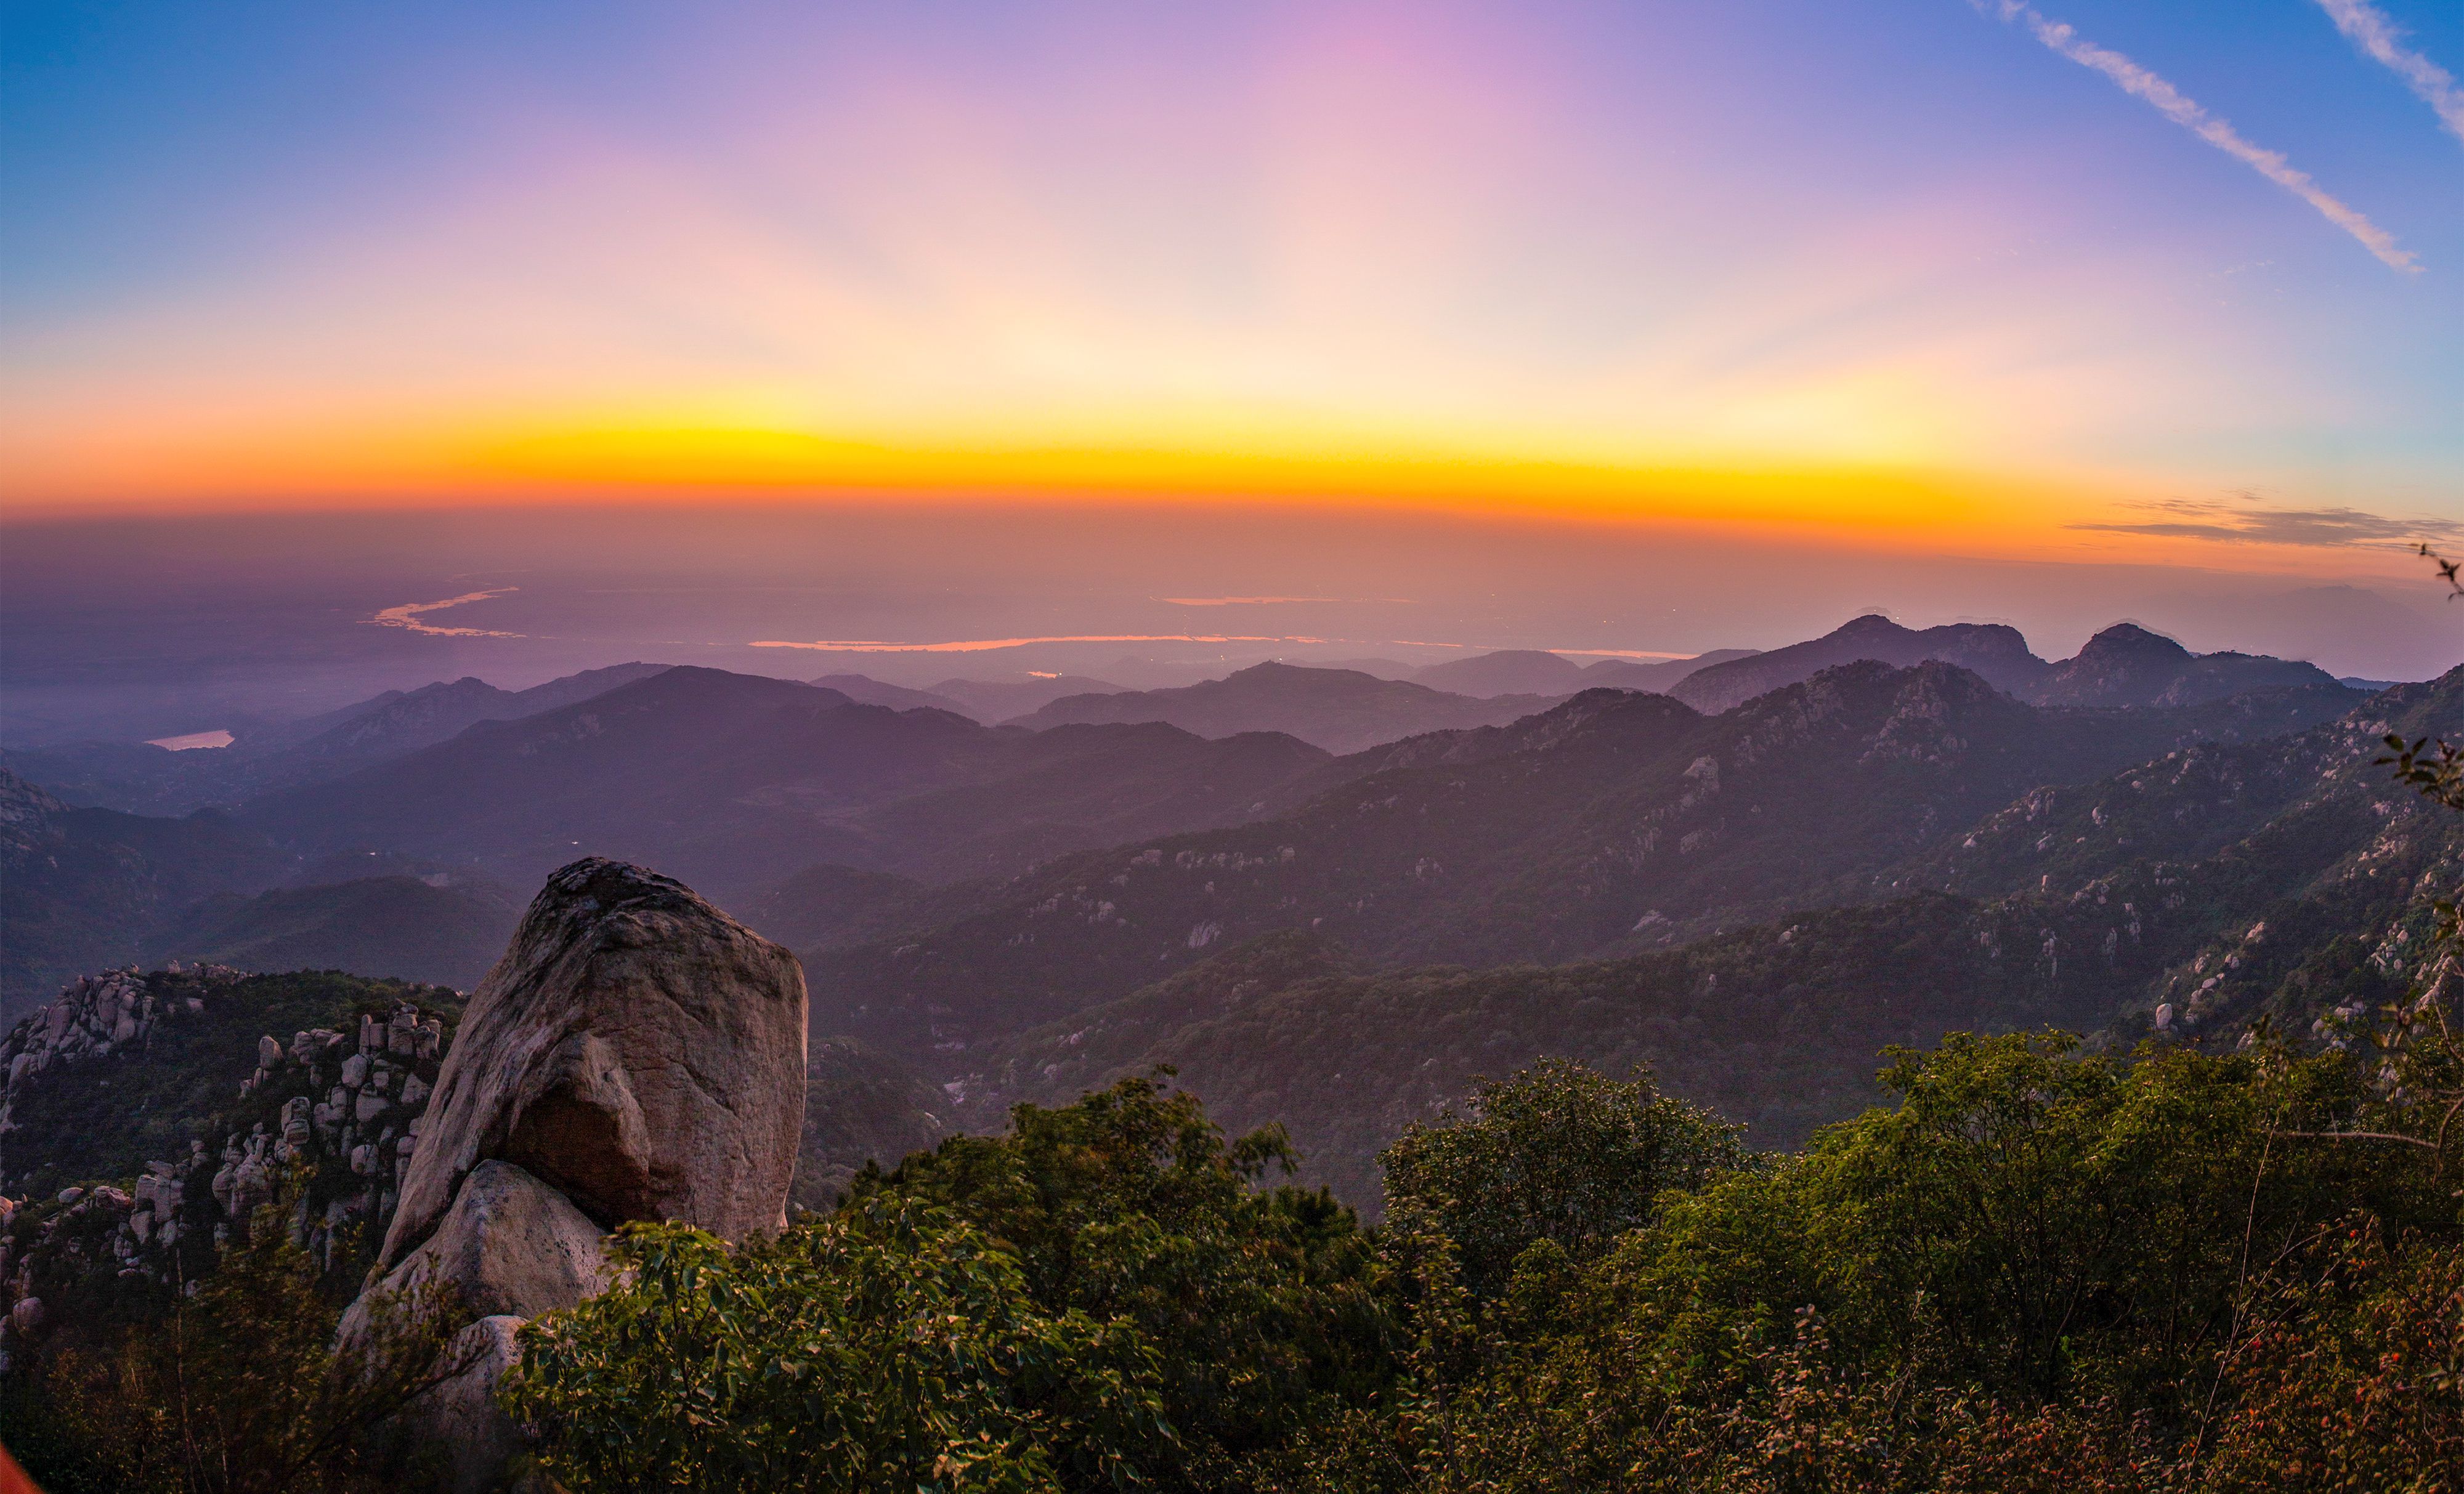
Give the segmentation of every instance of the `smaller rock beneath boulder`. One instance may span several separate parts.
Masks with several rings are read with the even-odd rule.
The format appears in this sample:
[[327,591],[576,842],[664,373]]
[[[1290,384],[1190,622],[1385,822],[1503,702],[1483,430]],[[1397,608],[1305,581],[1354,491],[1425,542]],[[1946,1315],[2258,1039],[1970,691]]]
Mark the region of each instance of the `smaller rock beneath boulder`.
[[435,1232],[347,1312],[341,1329],[344,1341],[354,1341],[364,1331],[368,1298],[406,1291],[422,1282],[441,1282],[459,1296],[459,1315],[529,1317],[577,1304],[604,1290],[609,1283],[600,1228],[561,1194],[517,1165],[490,1160],[472,1171]]
[[447,1454],[450,1471],[444,1488],[453,1494],[479,1494],[501,1487],[506,1468],[528,1445],[518,1427],[494,1398],[501,1377],[520,1358],[516,1335],[524,1320],[517,1316],[495,1314],[469,1325],[446,1349],[447,1362],[463,1368],[412,1403],[408,1413]]

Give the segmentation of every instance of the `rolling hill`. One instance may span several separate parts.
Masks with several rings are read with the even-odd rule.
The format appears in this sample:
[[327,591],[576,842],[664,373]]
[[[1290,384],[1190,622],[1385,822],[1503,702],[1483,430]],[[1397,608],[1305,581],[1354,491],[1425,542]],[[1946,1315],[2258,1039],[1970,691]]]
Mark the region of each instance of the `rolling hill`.
[[222,892],[182,911],[143,937],[139,958],[150,968],[177,961],[202,961],[253,971],[327,970],[471,990],[502,953],[519,920],[522,905],[510,890],[490,883],[450,883],[392,874],[336,884],[274,889],[247,898]]
[[8,766],[72,802],[154,815],[180,815],[207,806],[228,807],[278,789],[324,781],[451,738],[480,721],[518,719],[577,702],[663,671],[668,666],[634,663],[583,671],[521,691],[504,691],[473,677],[385,693],[334,712],[245,734],[226,748],[174,752],[143,743],[84,743],[8,754]]
[[252,802],[243,822],[302,851],[378,848],[474,864],[491,876],[519,886],[585,852],[659,866],[725,901],[744,901],[807,866],[829,863],[935,880],[1012,872],[1036,860],[1090,846],[1246,819],[1275,787],[1326,762],[1325,753],[1289,738],[1250,735],[1214,742],[1161,725],[1078,728],[1040,734],[985,727],[954,713],[859,705],[835,690],[682,666],[572,706],[517,721],[481,724],[451,740],[335,781]]
[[6,770],[0,770],[0,1016],[20,1012],[77,975],[127,963],[139,956],[141,935],[162,918],[213,893],[258,891],[280,881],[292,868],[294,857],[220,811],[206,810],[182,818],[143,817],[101,808],[74,808]]

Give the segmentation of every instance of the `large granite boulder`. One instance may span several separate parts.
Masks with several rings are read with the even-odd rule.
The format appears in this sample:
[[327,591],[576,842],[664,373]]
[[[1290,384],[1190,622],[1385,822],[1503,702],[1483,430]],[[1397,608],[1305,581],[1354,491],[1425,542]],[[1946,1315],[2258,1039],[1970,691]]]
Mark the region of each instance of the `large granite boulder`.
[[443,1288],[461,1335],[450,1353],[473,1361],[404,1412],[404,1427],[419,1441],[448,1453],[454,1494],[498,1488],[523,1437],[493,1400],[495,1383],[517,1357],[517,1330],[528,1317],[578,1303],[607,1285],[604,1234],[626,1219],[678,1219],[730,1239],[781,1226],[803,1115],[807,1004],[802,971],[791,953],[753,934],[676,882],[626,864],[592,857],[556,871],[530,908],[510,947],[473,996],[439,1074],[370,1287],[344,1317],[342,1343],[364,1342],[374,1302],[428,1283]]
[[806,994],[794,956],[737,923],[680,884],[630,865],[591,857],[556,871],[529,909],[507,952],[473,994],[438,1080],[379,1261],[388,1272],[436,1232],[467,1177],[485,1160],[509,1161],[559,1192],[604,1229],[628,1219],[680,1219],[729,1239],[780,1226],[799,1142],[804,1089]]

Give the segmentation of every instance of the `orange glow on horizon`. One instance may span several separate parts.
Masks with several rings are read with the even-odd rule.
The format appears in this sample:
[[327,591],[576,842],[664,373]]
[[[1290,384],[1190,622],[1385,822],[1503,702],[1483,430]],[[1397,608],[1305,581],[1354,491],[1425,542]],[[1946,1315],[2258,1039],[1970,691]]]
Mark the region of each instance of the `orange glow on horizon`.
[[1184,445],[1018,445],[989,441],[874,442],[751,426],[609,424],[551,429],[292,434],[122,443],[107,464],[83,460],[73,475],[26,453],[8,502],[12,517],[138,511],[234,511],[583,501],[671,500],[685,494],[758,501],[868,494],[1152,502],[1159,499],[1427,506],[1517,516],[1835,531],[1842,537],[1958,533],[1968,538],[2039,530],[2047,506],[2085,512],[2098,506],[2062,494],[2054,485],[1877,465],[1772,465],[1555,459],[1390,441],[1287,441],[1265,450]]
[[2079,528],[2130,516],[2132,505],[2175,495],[2143,479],[2090,473],[2060,480],[1883,463],[1736,464],[1549,459],[1498,450],[1434,449],[1432,442],[1286,440],[1276,449],[856,440],[755,425],[608,423],[325,431],[283,438],[261,432],[123,442],[105,467],[85,447],[76,472],[22,462],[0,516],[21,521],[111,515],[588,505],[1040,504],[1275,510],[1405,509],[1514,524],[1610,525],[1749,543],[1811,544],[1843,552],[2153,564],[2282,574],[2408,574],[2402,551],[2214,541]]

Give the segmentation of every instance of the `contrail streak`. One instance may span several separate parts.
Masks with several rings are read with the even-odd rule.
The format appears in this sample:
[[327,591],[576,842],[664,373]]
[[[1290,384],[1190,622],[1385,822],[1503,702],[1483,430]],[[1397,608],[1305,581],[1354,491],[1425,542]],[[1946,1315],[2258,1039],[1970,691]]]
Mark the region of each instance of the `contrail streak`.
[[2240,135],[2229,122],[2212,115],[2162,77],[2122,55],[2083,40],[2070,25],[2053,21],[2019,0],[1969,0],[1974,9],[2026,29],[2050,50],[2103,75],[2126,92],[2145,99],[2167,118],[2310,204],[2316,210],[2353,236],[2387,266],[2408,273],[2419,273],[2415,255],[2398,246],[2392,236],[2321,187],[2310,175],[2291,165],[2282,154],[2259,146]]
[[2317,0],[2342,32],[2362,52],[2397,74],[2416,96],[2431,107],[2449,132],[2464,142],[2464,92],[2453,76],[2419,53],[2403,46],[2399,31],[2390,18],[2368,0]]

